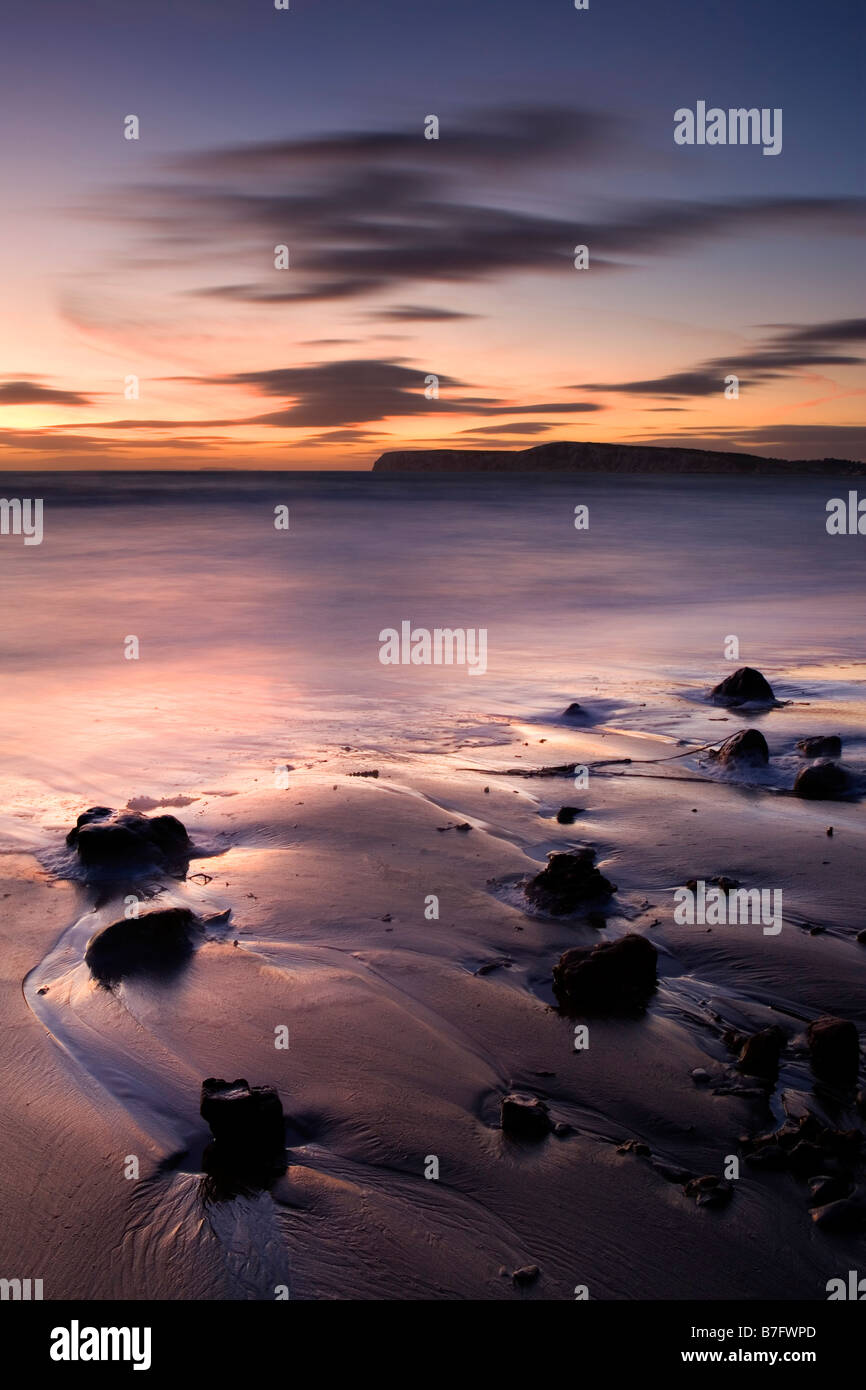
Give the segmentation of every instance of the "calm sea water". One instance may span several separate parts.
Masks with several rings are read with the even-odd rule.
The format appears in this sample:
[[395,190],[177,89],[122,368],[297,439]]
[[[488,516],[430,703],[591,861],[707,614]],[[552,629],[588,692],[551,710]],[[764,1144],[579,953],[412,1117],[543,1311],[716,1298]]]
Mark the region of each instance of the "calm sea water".
[[[51,804],[169,793],[212,785],[241,768],[250,773],[342,745],[424,752],[496,737],[497,717],[550,717],[577,698],[616,724],[689,737],[710,735],[702,693],[733,668],[724,657],[726,638],[737,637],[741,661],[764,669],[782,694],[839,713],[833,728],[862,729],[863,609],[866,545],[862,537],[828,537],[824,504],[849,490],[848,481],[605,477],[548,478],[226,473],[222,474],[4,475],[3,496],[44,498],[44,541],[25,547],[20,537],[0,536],[2,811],[41,817]],[[488,669],[478,678],[457,667],[387,667],[379,661],[379,632],[407,620],[417,628],[487,629]],[[290,507],[289,531],[273,526],[277,506]],[[575,530],[574,510],[589,506],[589,529]],[[128,637],[138,638],[139,659],[126,659]]]

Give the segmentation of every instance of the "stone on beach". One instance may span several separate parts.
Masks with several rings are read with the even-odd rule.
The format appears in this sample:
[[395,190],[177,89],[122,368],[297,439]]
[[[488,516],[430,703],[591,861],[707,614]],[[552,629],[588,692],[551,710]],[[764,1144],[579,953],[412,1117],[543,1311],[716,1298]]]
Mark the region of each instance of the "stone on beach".
[[617,941],[601,943],[591,948],[572,948],[562,955],[553,972],[554,991],[561,1006],[584,1012],[611,1012],[634,1009],[643,1005],[656,986],[657,951],[650,941],[639,935],[629,934]]
[[214,1139],[207,1154],[207,1168],[222,1174],[262,1181],[284,1170],[286,1162],[286,1145],[283,1110],[277,1091],[271,1086],[250,1086],[245,1078],[228,1081],[218,1078],[208,1078],[202,1083],[200,1113],[211,1129]]
[[552,1125],[546,1104],[537,1097],[514,1092],[503,1097],[501,1104],[501,1126],[503,1133],[516,1137],[538,1139],[545,1137],[551,1131]]
[[808,1024],[807,1037],[812,1069],[821,1078],[844,1086],[853,1085],[857,1080],[860,1058],[858,1030],[852,1021],[824,1015]]
[[705,1175],[689,1180],[684,1186],[684,1193],[695,1200],[698,1206],[721,1206],[726,1204],[730,1201],[734,1190],[728,1182],[714,1175]]
[[823,800],[834,799],[845,794],[849,787],[849,780],[846,772],[832,761],[813,765],[803,769],[797,775],[794,785],[794,794],[806,799]]
[[751,667],[739,668],[715,687],[711,693],[711,697],[715,702],[733,705],[752,703],[775,703],[775,696],[771,686],[760,672]]
[[842,741],[840,736],[817,736],[798,740],[796,746],[803,757],[822,757],[831,758],[841,756],[842,748]]
[[769,749],[764,735],[756,729],[747,729],[739,731],[727,739],[713,756],[723,764],[738,762],[766,765],[769,761]]
[[778,1027],[770,1026],[744,1039],[737,1061],[737,1066],[739,1070],[749,1075],[772,1079],[777,1076],[780,1055],[786,1041],[785,1033]]
[[196,942],[202,934],[199,921],[190,909],[176,907],[144,913],[138,917],[118,919],[93,936],[86,947],[85,961],[95,979],[108,987],[129,976],[148,974],[157,976],[174,974],[192,955]]
[[549,854],[547,867],[534,877],[526,887],[526,896],[533,905],[550,914],[560,916],[574,912],[584,904],[611,897],[617,888],[595,868],[595,851],[590,848],[583,848],[574,852]]
[[586,717],[586,712],[583,708],[577,701],[573,701],[569,705],[563,712],[562,718],[575,719],[581,719]]
[[80,860],[86,867],[121,871],[131,869],[185,870],[191,856],[192,846],[185,827],[176,817],[166,814],[150,818],[136,811],[118,811],[105,807],[93,807],[79,815],[75,826],[66,837],[66,844],[76,850]]

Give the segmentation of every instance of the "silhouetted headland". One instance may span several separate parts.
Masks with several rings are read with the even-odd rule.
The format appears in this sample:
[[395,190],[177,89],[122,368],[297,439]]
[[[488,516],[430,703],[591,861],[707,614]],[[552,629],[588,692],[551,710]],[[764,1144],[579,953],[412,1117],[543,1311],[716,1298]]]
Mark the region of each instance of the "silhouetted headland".
[[866,462],[830,458],[803,460],[788,460],[741,453],[655,446],[563,441],[544,444],[521,450],[393,450],[382,454],[373,465],[373,472],[473,472],[477,471],[556,472],[668,473],[796,475],[818,474],[859,476],[866,474]]

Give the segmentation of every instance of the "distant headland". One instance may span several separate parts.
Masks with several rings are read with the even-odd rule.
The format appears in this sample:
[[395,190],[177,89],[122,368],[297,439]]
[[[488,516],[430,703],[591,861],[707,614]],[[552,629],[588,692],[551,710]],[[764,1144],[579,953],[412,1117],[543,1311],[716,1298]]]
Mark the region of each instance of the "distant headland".
[[741,453],[655,446],[563,441],[544,444],[520,450],[401,449],[385,452],[374,463],[373,472],[582,472],[763,475],[811,475],[866,476],[866,462],[830,458],[803,460],[788,460]]

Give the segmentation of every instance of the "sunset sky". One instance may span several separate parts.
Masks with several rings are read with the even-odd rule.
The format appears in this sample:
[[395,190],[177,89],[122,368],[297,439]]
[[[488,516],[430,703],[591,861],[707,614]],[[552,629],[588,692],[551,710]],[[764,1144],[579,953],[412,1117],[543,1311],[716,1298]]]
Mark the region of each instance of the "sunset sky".
[[[0,467],[365,468],[391,447],[520,447],[556,439],[689,444],[782,456],[866,459],[863,290],[864,172],[863,52],[866,27],[861,0],[595,0],[582,12],[569,0],[298,0],[282,12],[268,0],[46,0],[6,11],[0,55],[0,268]],[[697,105],[783,109],[783,152],[767,158],[759,146],[677,147],[673,112]],[[574,245],[589,246],[590,269],[573,268]],[[139,116],[140,140],[124,139],[124,117]],[[274,269],[275,245],[289,246],[290,269]],[[726,375],[740,376],[740,399],[724,398]],[[439,400],[424,399],[427,375],[439,376]],[[423,136],[428,115],[440,119],[439,141]],[[139,399],[123,394],[129,376],[140,379]]]

